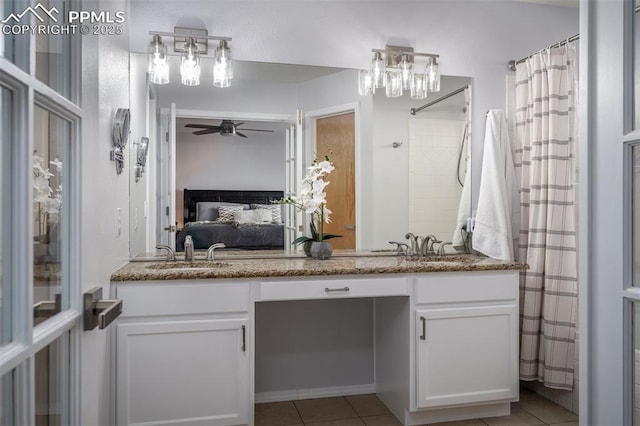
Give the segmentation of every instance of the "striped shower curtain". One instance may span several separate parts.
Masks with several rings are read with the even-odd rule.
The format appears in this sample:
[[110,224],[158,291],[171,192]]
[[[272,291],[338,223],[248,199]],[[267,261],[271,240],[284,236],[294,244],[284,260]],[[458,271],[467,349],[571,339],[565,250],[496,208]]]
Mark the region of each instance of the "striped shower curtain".
[[570,390],[573,386],[576,322],[577,318],[577,252],[575,206],[575,170],[577,85],[575,63],[575,43],[569,43],[562,47],[547,49],[532,56],[516,67],[514,157],[520,191],[521,209],[521,229],[519,239],[518,261],[529,263],[530,269],[520,275],[520,323],[521,329],[520,380],[539,381],[552,388]]

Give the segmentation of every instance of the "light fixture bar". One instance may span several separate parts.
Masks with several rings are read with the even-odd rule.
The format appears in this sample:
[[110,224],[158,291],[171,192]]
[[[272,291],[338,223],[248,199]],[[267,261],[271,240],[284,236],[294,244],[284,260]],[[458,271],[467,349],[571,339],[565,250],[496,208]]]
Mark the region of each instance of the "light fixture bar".
[[383,49],[370,49],[373,53],[377,52],[382,54],[389,55],[387,54],[398,55],[406,54],[409,56],[430,57],[435,59],[439,58],[440,54],[422,53],[418,52],[414,52],[413,48],[400,46],[394,46],[388,45]]
[[193,39],[198,48],[199,53],[204,55],[208,54],[208,40],[228,41],[232,41],[232,37],[211,36],[206,29],[195,29],[179,27],[175,27],[173,32],[149,31],[149,35],[155,35],[169,37],[173,37],[174,41],[174,52],[185,52],[184,45],[191,39]]

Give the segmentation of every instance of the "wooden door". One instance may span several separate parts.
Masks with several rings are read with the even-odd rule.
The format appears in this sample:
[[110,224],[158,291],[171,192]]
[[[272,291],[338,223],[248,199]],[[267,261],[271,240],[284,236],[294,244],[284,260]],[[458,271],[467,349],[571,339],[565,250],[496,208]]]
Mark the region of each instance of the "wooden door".
[[316,119],[316,141],[317,159],[323,159],[327,154],[336,168],[328,177],[329,184],[326,189],[327,197],[327,206],[332,212],[331,223],[324,226],[324,232],[335,234],[344,236],[330,241],[335,249],[355,249],[356,234],[355,171],[355,116],[352,112]]

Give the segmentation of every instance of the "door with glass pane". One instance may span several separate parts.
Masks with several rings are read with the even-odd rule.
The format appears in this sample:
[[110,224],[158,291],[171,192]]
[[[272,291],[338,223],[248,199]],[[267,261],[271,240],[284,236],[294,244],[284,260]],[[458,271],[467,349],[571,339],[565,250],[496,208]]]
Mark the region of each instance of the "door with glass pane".
[[[0,37],[0,232],[0,425],[79,425],[79,354],[82,320],[79,275],[80,218],[79,197],[80,188],[79,135],[82,114],[78,88],[80,40],[68,34],[52,35],[26,33]],[[0,4],[2,18],[12,12],[20,15],[29,4],[25,1],[13,0]],[[70,9],[72,2],[67,0],[45,0],[39,2],[40,7],[54,13]],[[66,18],[61,13],[56,22],[63,25]],[[48,17],[42,25],[51,24]]]

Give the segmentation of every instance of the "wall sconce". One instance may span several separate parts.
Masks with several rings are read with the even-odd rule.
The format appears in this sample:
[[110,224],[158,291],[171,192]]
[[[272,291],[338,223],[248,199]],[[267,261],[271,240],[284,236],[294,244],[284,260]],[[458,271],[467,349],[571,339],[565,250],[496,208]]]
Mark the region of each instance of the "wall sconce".
[[228,43],[233,39],[229,37],[209,36],[207,29],[195,29],[175,27],[173,33],[150,31],[149,33],[153,37],[148,49],[148,57],[150,81],[155,84],[168,84],[170,72],[166,46],[162,41],[162,37],[172,37],[174,41],[173,51],[182,55],[180,70],[182,84],[189,86],[195,86],[200,85],[201,57],[207,55],[209,51],[208,46],[209,40],[216,40],[221,42],[215,52],[213,69],[214,75],[213,85],[217,87],[230,87],[233,76],[233,64],[231,50]]
[[146,164],[149,145],[149,138],[143,136],[138,143],[135,143],[136,147],[136,154],[135,177],[135,182],[137,182],[143,177],[144,171]]
[[[436,92],[440,90],[440,76],[437,61],[440,55],[414,52],[412,48],[386,45],[384,49],[372,49],[374,55],[369,69],[364,69],[359,72],[359,93],[364,96],[373,94],[377,88],[385,88],[386,96],[391,98],[402,96],[404,91],[410,91],[411,99],[425,99],[428,92]],[[426,57],[424,72],[420,72],[415,62],[417,57]]]

